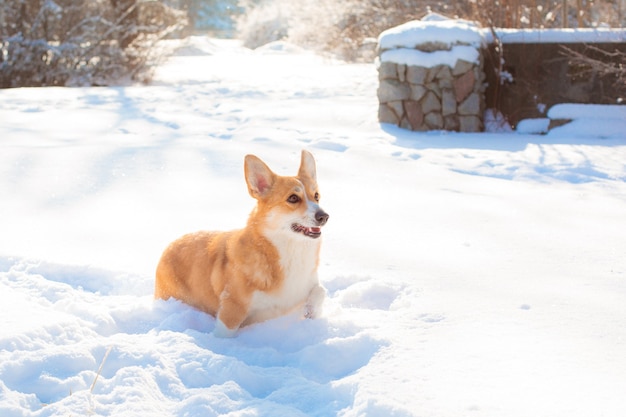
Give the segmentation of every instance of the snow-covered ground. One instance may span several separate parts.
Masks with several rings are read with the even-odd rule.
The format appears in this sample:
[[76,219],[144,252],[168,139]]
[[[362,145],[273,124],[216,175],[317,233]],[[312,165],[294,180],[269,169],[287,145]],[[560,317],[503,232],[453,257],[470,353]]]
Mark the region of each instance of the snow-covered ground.
[[[251,52],[230,41],[193,38],[159,69],[153,86],[71,89],[60,88],[0,90],[0,410],[1,416],[333,416],[622,417],[626,406],[626,133],[609,127],[610,135],[599,134],[610,122],[585,118],[586,131],[558,128],[545,135],[504,134],[413,133],[377,123],[376,67],[332,62],[279,42]],[[286,317],[242,329],[237,339],[221,340],[211,334],[215,320],[176,301],[152,301],[153,272],[163,247],[181,234],[200,229],[228,229],[242,226],[254,203],[246,191],[242,168],[244,154],[255,153],[281,174],[295,174],[302,147],[316,154],[323,207],[332,216],[324,231],[320,277],[328,292],[323,319],[308,320]]]

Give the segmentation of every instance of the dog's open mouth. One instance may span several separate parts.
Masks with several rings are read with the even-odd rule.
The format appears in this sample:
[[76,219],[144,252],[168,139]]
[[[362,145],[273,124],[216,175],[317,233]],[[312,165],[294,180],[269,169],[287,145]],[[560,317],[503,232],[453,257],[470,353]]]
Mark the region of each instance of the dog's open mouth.
[[313,238],[319,238],[321,235],[321,228],[319,227],[306,227],[296,223],[295,223],[293,224],[292,224],[291,228],[294,232],[301,233],[306,236]]

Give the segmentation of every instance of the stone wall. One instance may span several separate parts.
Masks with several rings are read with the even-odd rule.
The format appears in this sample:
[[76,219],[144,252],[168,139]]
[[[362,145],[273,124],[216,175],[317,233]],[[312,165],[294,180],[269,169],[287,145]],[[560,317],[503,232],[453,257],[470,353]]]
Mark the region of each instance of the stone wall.
[[[626,84],[619,82],[619,74],[604,74],[596,68],[578,64],[570,58],[568,50],[574,51],[602,62],[619,66],[626,55],[626,30],[622,36],[624,40],[620,41],[619,34],[615,30],[617,39],[613,42],[591,42],[587,40],[567,43],[528,42],[522,43],[503,43],[499,52],[494,44],[490,44],[484,49],[485,64],[488,86],[486,92],[487,108],[497,108],[514,128],[523,119],[546,117],[546,110],[559,103],[623,104],[626,99]],[[503,71],[511,75],[503,82],[497,73],[497,62],[504,62]]]
[[477,26],[471,22],[449,20],[437,15],[430,15],[421,21],[413,21],[382,33],[379,38],[379,56],[378,61],[379,83],[378,93],[379,105],[378,118],[381,123],[390,123],[413,131],[441,130],[477,132],[482,130],[483,123],[485,79],[481,49],[482,37]]
[[381,62],[379,69],[379,78],[380,82],[378,91],[379,107],[379,122],[384,123],[392,123],[404,128],[416,131],[435,130],[446,130],[468,132],[476,132],[482,130],[482,117],[484,109],[483,81],[485,77],[480,65],[459,59],[452,68],[446,65],[438,65],[431,68],[387,62]]
[[378,38],[379,105],[378,118],[381,123],[390,123],[413,131],[444,130],[475,132],[482,130],[485,106],[502,116],[513,127],[522,119],[545,117],[545,110],[558,103],[593,103],[606,104],[625,103],[626,93],[622,73],[604,73],[594,64],[572,58],[572,53],[620,67],[626,53],[626,29],[527,30],[479,28],[476,23],[448,18],[432,13],[419,21],[413,21],[385,31]]

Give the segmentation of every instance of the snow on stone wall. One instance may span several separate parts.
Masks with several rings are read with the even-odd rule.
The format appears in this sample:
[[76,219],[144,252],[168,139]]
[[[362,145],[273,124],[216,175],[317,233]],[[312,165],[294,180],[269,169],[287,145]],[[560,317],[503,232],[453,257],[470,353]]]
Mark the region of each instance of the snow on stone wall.
[[460,20],[449,20],[432,13],[420,21],[413,21],[383,32],[378,38],[379,59],[378,66],[380,82],[378,92],[380,122],[395,124],[407,129],[418,131],[443,129],[466,132],[482,131],[483,122],[485,79],[480,50],[483,38],[478,27],[471,22]]

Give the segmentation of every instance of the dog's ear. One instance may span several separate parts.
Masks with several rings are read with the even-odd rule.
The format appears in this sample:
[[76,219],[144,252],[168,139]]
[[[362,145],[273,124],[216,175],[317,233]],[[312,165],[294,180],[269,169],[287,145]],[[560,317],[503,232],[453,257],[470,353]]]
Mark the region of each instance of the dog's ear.
[[298,174],[298,178],[310,178],[313,182],[317,182],[316,175],[316,165],[315,160],[312,154],[306,150],[302,150],[301,157],[301,162]]
[[275,179],[275,175],[265,163],[257,157],[253,155],[246,155],[244,165],[245,178],[248,186],[248,190],[251,196],[256,199],[262,198],[273,186]]

